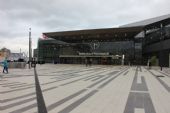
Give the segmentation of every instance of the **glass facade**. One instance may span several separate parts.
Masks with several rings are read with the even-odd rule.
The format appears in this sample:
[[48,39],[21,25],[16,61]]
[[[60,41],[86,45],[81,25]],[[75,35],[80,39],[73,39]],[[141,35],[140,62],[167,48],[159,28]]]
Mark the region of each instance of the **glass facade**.
[[148,33],[146,32],[145,40],[144,43],[145,45],[149,45],[155,43],[156,43],[162,40],[170,39],[170,26],[169,25],[165,27],[164,26],[161,30],[161,28],[155,29],[151,31],[148,31]]
[[93,59],[93,63],[98,64],[121,64],[122,56],[123,55],[125,55],[125,64],[127,64],[134,59],[135,55],[134,45],[134,41],[133,40],[123,41],[114,41],[116,42],[103,41],[93,40],[89,42],[84,42],[84,41],[77,43],[68,43],[62,42],[61,44],[61,41],[53,39],[50,39],[46,40],[39,40],[38,43],[38,61],[42,62],[51,63],[83,63],[85,62],[85,58],[91,58]]

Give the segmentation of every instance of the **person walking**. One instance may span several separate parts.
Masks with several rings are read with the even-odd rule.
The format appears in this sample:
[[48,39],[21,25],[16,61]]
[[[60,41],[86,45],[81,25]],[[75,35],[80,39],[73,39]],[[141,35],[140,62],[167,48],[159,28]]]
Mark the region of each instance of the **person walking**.
[[85,60],[86,68],[88,65],[88,59],[86,57]]
[[89,66],[93,65],[92,64],[92,58],[90,58],[89,61]]
[[7,75],[8,71],[8,63],[6,57],[5,60],[2,62],[3,66],[3,73],[6,73]]

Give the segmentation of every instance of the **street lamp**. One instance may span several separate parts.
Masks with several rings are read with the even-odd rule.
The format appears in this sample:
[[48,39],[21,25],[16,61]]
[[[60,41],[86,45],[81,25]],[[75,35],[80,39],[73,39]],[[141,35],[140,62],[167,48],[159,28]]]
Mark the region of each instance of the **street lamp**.
[[29,63],[28,61],[29,65],[29,70],[31,67],[32,55],[32,51],[31,42],[32,44],[31,39],[31,28],[29,28]]
[[[160,32],[161,34],[160,39],[160,43],[161,49],[163,49],[163,45],[161,41],[163,40],[163,30],[162,32],[163,28],[163,25],[161,23],[160,28],[161,26]],[[162,70],[162,57],[161,59],[162,55],[162,51],[160,49],[160,62],[161,72]]]

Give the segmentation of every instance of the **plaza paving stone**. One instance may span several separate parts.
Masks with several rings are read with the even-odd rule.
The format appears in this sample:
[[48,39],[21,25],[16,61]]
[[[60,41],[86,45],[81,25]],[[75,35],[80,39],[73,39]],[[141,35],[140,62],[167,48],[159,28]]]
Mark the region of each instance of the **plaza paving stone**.
[[[43,65],[37,65],[36,70],[38,78],[39,85],[41,89],[38,89],[38,84],[35,85],[35,80],[34,69],[9,69],[9,74],[0,73],[0,113],[38,113],[38,106],[42,105],[43,101],[45,104],[45,109],[50,113],[170,113],[170,68],[165,68],[161,72],[159,68],[153,68],[149,70],[143,66],[122,66],[100,65],[94,65],[87,67],[84,65],[79,65],[55,64],[57,65],[49,64]],[[37,104],[36,90],[40,100]],[[41,92],[43,97],[41,99]]]

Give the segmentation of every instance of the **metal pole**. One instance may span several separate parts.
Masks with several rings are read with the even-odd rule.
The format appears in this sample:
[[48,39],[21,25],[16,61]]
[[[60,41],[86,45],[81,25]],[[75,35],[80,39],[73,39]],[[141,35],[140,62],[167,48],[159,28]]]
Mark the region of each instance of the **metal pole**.
[[31,28],[29,28],[29,70],[31,67],[32,54],[31,41]]
[[[163,29],[163,25],[162,24],[160,25],[161,29],[161,34],[160,41],[161,47],[163,50],[163,46],[161,41],[163,41],[163,35],[162,31]],[[161,60],[160,65],[161,69],[160,69],[162,72],[162,58],[159,59],[161,59],[160,62]],[[162,53],[160,49],[160,57],[162,57]]]

